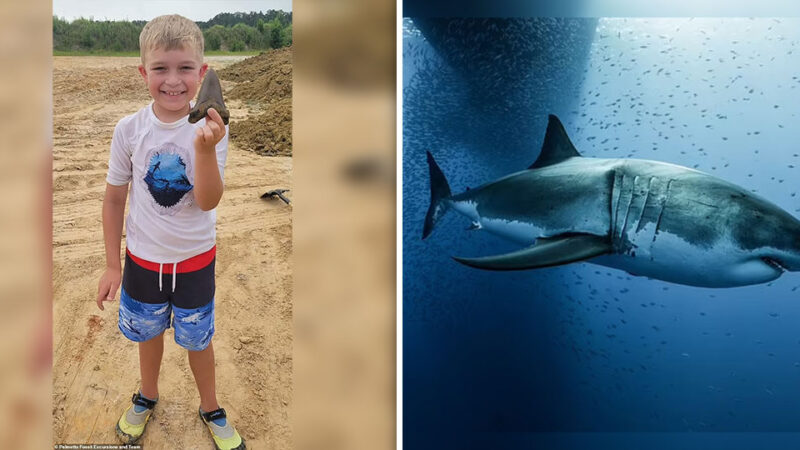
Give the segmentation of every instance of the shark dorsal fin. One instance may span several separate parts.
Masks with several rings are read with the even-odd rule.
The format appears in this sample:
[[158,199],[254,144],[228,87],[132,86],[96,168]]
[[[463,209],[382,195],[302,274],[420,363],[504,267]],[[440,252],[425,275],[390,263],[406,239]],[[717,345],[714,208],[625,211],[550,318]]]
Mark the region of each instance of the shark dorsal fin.
[[571,142],[560,120],[554,115],[549,115],[548,125],[539,158],[528,168],[531,169],[539,168],[559,163],[571,157],[579,157],[580,155]]

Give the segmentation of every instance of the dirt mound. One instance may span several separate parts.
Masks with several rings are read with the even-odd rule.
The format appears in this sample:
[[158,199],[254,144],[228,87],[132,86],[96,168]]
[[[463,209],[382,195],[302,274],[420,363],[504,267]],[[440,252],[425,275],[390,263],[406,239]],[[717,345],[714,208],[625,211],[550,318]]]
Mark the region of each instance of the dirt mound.
[[230,121],[230,139],[240,147],[264,156],[292,156],[291,119],[292,63],[291,47],[265,52],[232,65],[218,72],[220,79],[235,82],[234,86],[225,95],[230,98],[243,101],[262,113],[241,121]]
[[280,101],[271,103],[266,112],[254,117],[249,118],[243,121],[231,122],[230,127],[230,139],[242,147],[264,156],[291,156],[291,145],[292,141],[291,132],[292,127],[291,120],[291,99],[287,98]]
[[238,83],[228,94],[231,98],[269,102],[291,97],[291,86],[292,64],[291,47],[287,47],[262,53],[231,65],[219,71],[219,78],[236,82]]

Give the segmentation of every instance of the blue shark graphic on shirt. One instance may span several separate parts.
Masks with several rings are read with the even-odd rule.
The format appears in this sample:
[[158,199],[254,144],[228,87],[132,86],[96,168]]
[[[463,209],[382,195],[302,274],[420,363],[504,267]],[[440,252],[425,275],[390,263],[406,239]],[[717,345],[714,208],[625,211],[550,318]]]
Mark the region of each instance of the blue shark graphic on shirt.
[[185,195],[194,188],[187,177],[186,164],[179,154],[168,152],[157,152],[151,156],[148,165],[148,169],[144,179],[153,198],[157,203],[163,207],[168,208],[178,204]]

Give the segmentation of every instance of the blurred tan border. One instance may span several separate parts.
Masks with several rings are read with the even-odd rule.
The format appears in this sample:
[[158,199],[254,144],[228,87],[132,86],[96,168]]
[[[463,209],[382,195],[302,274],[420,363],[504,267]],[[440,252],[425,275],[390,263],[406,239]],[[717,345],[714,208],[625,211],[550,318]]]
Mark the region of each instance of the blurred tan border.
[[293,9],[295,58],[294,63],[294,247],[294,381],[293,435],[296,449],[386,449],[395,447],[395,210],[395,67],[396,5],[394,1],[348,0],[332,2],[320,0],[294,0]]
[[29,2],[0,2],[0,165],[0,297],[0,349],[2,360],[0,367],[0,448],[48,448],[50,444],[50,375],[51,347],[50,283],[51,259],[50,197],[51,102],[50,77],[52,21],[51,3],[36,0]]

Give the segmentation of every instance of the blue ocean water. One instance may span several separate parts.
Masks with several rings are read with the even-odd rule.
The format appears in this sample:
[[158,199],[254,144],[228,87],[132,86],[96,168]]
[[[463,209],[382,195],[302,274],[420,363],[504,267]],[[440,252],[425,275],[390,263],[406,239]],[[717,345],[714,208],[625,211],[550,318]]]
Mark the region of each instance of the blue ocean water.
[[579,152],[590,157],[651,159],[692,167],[748,188],[800,218],[800,117],[800,19],[695,18],[503,19],[405,19],[403,31],[403,426],[406,448],[429,448],[432,435],[463,439],[466,433],[597,432],[800,432],[800,273],[787,273],[772,283],[731,289],[697,288],[632,276],[624,272],[586,263],[529,271],[496,273],[467,268],[449,257],[500,254],[519,247],[481,231],[467,231],[469,220],[451,211],[424,242],[421,238],[423,221],[430,199],[426,150],[434,155],[455,194],[527,167],[538,157],[549,113],[559,116]]

